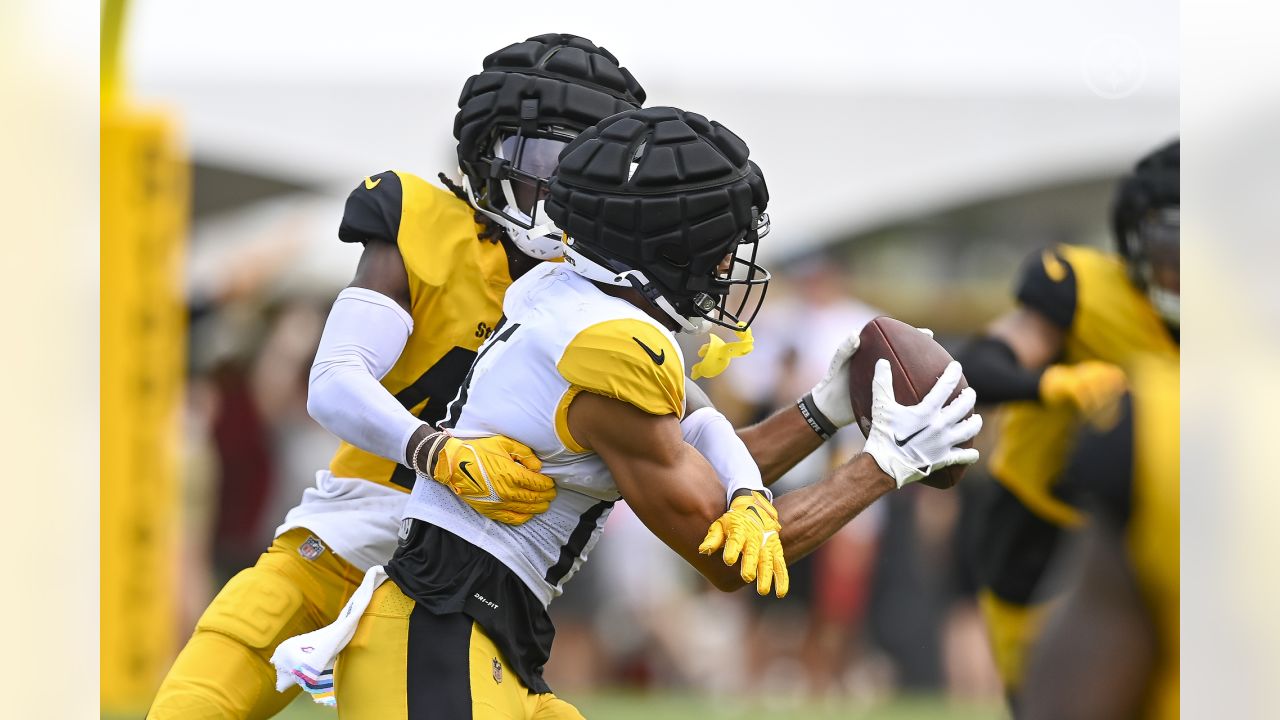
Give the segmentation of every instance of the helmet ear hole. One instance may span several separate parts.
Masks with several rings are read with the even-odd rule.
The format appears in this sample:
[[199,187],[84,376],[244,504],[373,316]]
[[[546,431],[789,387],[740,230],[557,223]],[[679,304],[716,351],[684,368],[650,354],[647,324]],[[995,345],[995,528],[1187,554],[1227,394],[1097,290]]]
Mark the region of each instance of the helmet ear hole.
[[675,267],[683,269],[690,265],[690,260],[688,252],[686,248],[674,245],[666,245],[659,252],[660,257]]

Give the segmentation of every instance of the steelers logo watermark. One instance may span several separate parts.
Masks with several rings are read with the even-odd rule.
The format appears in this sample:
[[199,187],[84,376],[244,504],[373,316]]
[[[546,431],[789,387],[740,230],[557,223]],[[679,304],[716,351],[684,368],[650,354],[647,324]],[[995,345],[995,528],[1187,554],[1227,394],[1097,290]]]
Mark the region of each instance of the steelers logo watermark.
[[1097,39],[1087,46],[1081,60],[1081,69],[1085,83],[1093,93],[1104,99],[1112,100],[1125,98],[1137,92],[1145,83],[1147,72],[1147,59],[1138,43],[1131,36],[1113,35]]

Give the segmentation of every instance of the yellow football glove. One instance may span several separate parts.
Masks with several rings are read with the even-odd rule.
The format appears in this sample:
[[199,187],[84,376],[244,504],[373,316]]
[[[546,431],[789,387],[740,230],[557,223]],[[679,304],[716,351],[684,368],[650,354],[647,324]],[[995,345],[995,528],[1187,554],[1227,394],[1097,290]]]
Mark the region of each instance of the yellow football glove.
[[1087,417],[1094,416],[1112,406],[1124,392],[1126,385],[1124,373],[1120,368],[1110,363],[1090,360],[1068,365],[1064,364],[1049,366],[1042,375],[1039,388],[1041,400],[1048,405],[1071,404]]
[[433,479],[450,488],[482,516],[510,525],[519,525],[547,510],[556,493],[554,480],[538,472],[542,464],[529,447],[504,436],[496,436],[463,440],[447,435],[439,449],[433,468]]
[[733,499],[728,510],[711,525],[699,549],[700,554],[710,555],[723,545],[723,559],[726,565],[734,565],[741,555],[742,562],[740,576],[746,582],[755,580],[758,595],[768,595],[772,584],[779,599],[789,592],[789,575],[779,535],[781,529],[776,509],[762,492],[753,491],[748,495],[742,495]]

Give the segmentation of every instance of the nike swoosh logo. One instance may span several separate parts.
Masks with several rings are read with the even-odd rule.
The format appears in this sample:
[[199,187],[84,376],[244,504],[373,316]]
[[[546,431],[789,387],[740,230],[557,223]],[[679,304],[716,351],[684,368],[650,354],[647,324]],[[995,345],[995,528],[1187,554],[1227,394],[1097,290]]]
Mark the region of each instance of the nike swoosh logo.
[[382,180],[382,178],[373,181],[371,177],[366,177],[364,183],[366,190],[372,190],[379,185]]
[[660,354],[656,353],[644,343],[637,338],[633,336],[633,340],[640,346],[657,365],[662,365],[665,360],[665,347]]
[[908,435],[906,438],[899,438],[895,437],[895,441],[899,447],[903,446],[926,429],[927,429],[927,425]]
[[1045,250],[1042,254],[1042,262],[1047,275],[1054,283],[1063,281],[1067,275],[1067,268],[1056,256],[1051,250]]
[[[501,498],[492,484],[486,475],[484,475],[485,481],[483,485],[490,493],[486,496],[479,495],[461,496],[467,499],[488,502],[500,502]],[[478,485],[482,484],[472,476],[467,468],[471,461],[462,461],[459,465],[459,470],[474,483]]]

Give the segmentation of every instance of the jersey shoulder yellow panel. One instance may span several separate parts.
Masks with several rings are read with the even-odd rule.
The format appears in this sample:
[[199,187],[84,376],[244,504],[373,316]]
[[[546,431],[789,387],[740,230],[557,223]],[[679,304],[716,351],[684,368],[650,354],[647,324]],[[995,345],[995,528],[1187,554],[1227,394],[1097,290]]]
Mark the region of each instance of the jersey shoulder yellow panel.
[[557,363],[557,370],[572,386],[629,403],[650,414],[682,416],[684,411],[684,374],[681,359],[670,336],[651,324],[639,319],[624,318],[604,321],[587,327],[571,339]]

